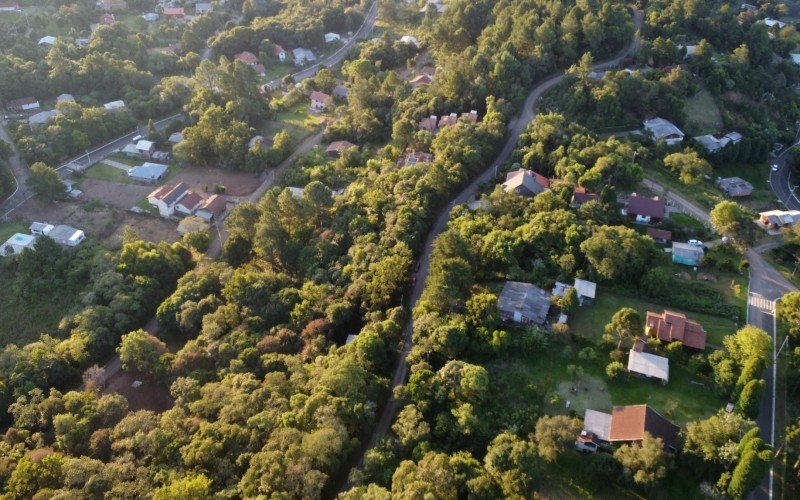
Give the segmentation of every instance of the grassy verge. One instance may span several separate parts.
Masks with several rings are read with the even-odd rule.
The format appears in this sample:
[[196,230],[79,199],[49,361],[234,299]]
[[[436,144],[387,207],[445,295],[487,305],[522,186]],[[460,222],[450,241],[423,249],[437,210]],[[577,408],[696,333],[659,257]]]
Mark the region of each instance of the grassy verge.
[[29,227],[19,222],[11,222],[9,223],[4,223],[0,224],[0,243],[7,241],[12,235],[16,233],[20,233],[27,234],[29,231]]
[[135,182],[128,176],[126,172],[118,168],[102,163],[96,163],[83,172],[83,177],[105,181],[126,184],[135,184]]
[[800,266],[799,264],[795,270],[795,265],[788,265],[785,261],[777,259],[773,256],[771,252],[765,252],[761,256],[769,263],[786,279],[799,288],[800,288]]

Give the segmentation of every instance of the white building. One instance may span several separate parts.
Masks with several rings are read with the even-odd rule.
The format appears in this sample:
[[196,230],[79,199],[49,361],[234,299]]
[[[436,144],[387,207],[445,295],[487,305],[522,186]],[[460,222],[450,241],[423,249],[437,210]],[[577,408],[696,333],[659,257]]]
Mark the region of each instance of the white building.
[[631,349],[629,354],[629,358],[627,368],[628,372],[638,375],[644,378],[653,378],[661,380],[665,385],[669,380],[669,359],[664,357]]
[[341,40],[341,36],[339,34],[335,33],[326,33],[324,36],[325,42],[328,43],[336,42]]
[[403,35],[405,36],[401,37],[400,42],[413,45],[418,48],[419,46],[419,41],[416,37],[408,35]]
[[44,234],[54,240],[55,242],[65,246],[75,247],[85,240],[85,235],[84,231],[65,225],[57,225]]
[[673,146],[683,141],[685,135],[679,128],[669,121],[662,118],[652,118],[654,119],[644,121],[643,123],[645,131],[649,132],[655,141],[663,140],[668,146]]
[[162,180],[168,171],[168,166],[163,164],[146,162],[139,166],[131,168],[128,172],[129,177],[135,180],[145,182],[154,182]]
[[168,184],[160,187],[152,192],[148,195],[148,203],[158,209],[160,216],[167,218],[175,214],[177,204],[189,191],[188,186],[182,182],[175,185]]
[[20,253],[25,249],[34,249],[36,237],[32,235],[28,235],[19,233],[16,233],[0,246],[0,256],[16,255]]
[[296,48],[292,51],[294,56],[295,65],[302,66],[308,63],[316,61],[316,57],[313,52],[307,49],[301,48]]
[[125,104],[123,100],[116,100],[118,101],[114,101],[104,104],[103,106],[107,111],[111,111],[120,110],[125,108]]
[[55,43],[57,39],[53,36],[43,36],[38,42],[39,47],[52,47]]
[[75,103],[76,101],[73,95],[65,93],[60,95],[57,98],[56,103],[68,102]]

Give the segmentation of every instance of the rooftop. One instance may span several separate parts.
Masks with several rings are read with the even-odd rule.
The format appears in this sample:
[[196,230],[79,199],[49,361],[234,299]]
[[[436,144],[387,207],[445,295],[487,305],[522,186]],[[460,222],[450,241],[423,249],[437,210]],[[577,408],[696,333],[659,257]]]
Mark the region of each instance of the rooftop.
[[652,354],[638,351],[631,349],[629,353],[629,358],[627,367],[628,371],[644,375],[648,377],[661,379],[666,382],[669,380],[669,362],[668,358],[659,356]]

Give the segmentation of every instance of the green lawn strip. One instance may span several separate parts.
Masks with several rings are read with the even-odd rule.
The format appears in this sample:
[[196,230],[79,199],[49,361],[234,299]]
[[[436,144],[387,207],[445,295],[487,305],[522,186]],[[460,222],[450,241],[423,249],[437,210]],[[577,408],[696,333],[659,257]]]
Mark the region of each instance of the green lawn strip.
[[684,113],[687,118],[687,131],[692,135],[699,135],[712,134],[720,132],[723,125],[722,117],[719,109],[713,97],[707,90],[703,89],[694,96],[687,99],[684,104]]
[[29,227],[19,222],[0,223],[0,243],[7,241],[13,234],[18,233],[29,234]]
[[674,223],[689,229],[692,229],[698,231],[703,231],[705,228],[704,224],[698,220],[688,215],[676,212],[669,215],[669,219],[673,221]]
[[647,311],[661,312],[665,309],[686,314],[688,318],[698,321],[705,329],[708,335],[707,340],[708,344],[721,345],[724,336],[733,333],[736,329],[736,325],[732,319],[686,311],[652,302],[638,297],[624,296],[613,291],[605,290],[600,287],[597,292],[598,296],[593,305],[579,308],[569,317],[569,323],[573,333],[586,337],[595,342],[601,342],[604,326],[610,321],[613,314],[623,307],[631,307],[639,311],[644,320]]
[[150,204],[146,197],[140,200],[136,205],[138,207],[142,209],[155,216],[159,215],[158,209],[154,206]]
[[800,288],[800,266],[799,264],[795,270],[795,264],[789,265],[785,261],[777,259],[769,252],[765,252],[761,256],[769,263],[786,279],[799,288]]
[[113,153],[106,158],[133,167],[142,165],[145,161],[145,160],[128,156],[122,153],[116,152],[118,153]]
[[83,172],[83,176],[89,178],[111,182],[126,184],[135,184],[135,182],[128,176],[126,172],[119,168],[102,163],[96,163]]

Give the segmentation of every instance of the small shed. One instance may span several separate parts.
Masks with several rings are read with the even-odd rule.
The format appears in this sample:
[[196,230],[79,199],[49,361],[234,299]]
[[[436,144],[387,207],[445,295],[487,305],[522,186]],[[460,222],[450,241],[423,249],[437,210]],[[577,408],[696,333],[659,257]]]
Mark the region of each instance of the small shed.
[[628,372],[643,378],[652,378],[661,380],[665,385],[669,380],[669,359],[664,357],[631,349],[629,353],[629,358],[627,368]]
[[586,280],[576,278],[574,282],[574,287],[576,290],[579,303],[581,306],[586,305],[591,305],[596,297],[596,283]]
[[704,255],[704,251],[701,247],[679,242],[673,242],[672,247],[672,260],[674,263],[692,266],[698,266]]

